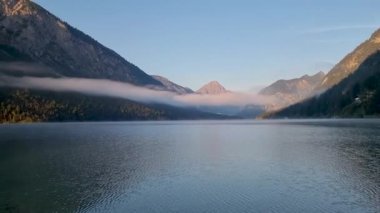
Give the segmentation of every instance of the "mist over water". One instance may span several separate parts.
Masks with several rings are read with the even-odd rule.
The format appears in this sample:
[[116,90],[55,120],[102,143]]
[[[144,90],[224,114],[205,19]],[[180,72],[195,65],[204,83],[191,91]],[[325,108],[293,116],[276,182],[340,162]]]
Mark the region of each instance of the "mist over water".
[[227,105],[234,106],[257,105],[264,105],[272,100],[268,98],[262,97],[253,93],[234,92],[217,95],[208,95],[192,94],[180,95],[172,92],[156,90],[144,87],[139,87],[131,84],[120,82],[102,79],[70,78],[28,77],[13,77],[2,75],[4,76],[0,76],[0,86],[6,87],[24,88],[44,90],[63,92],[75,92],[92,95],[123,98],[145,103],[158,103],[176,106],[194,106],[205,105],[212,106]]
[[36,124],[0,126],[0,211],[23,212],[292,212],[380,212],[380,120],[296,120],[294,121],[191,121],[96,123]]

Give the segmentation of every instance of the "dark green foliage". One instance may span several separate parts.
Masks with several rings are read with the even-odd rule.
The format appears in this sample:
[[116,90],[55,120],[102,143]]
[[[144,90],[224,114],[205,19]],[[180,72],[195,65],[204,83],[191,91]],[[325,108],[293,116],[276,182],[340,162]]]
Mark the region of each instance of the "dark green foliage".
[[59,93],[36,91],[31,92],[26,90],[20,90],[6,89],[1,91],[0,96],[0,106],[2,114],[0,116],[0,120],[3,122],[30,122],[53,121],[58,121],[113,120],[125,120],[148,119],[159,119],[163,112],[151,109],[151,108],[127,101],[121,100],[113,100],[110,103],[110,98],[102,98],[80,95],[81,94]]
[[0,44],[0,61],[7,61],[5,62],[14,61],[31,61],[31,59],[26,55],[20,52],[16,49],[10,46],[6,45],[4,45]]
[[380,51],[367,58],[359,67],[358,70],[336,85],[319,96],[314,97],[304,102],[293,105],[278,112],[264,115],[264,117],[280,118],[283,117],[297,118],[310,117],[363,117],[380,116]]
[[103,97],[91,96],[74,93],[68,93],[41,91],[34,91],[5,88],[0,89],[0,123],[4,123],[9,122],[13,123],[18,122],[43,122],[66,121],[111,121],[134,120],[152,120],[175,119],[216,119],[225,117],[200,112],[190,109],[177,108],[163,105],[146,105],[118,98]]

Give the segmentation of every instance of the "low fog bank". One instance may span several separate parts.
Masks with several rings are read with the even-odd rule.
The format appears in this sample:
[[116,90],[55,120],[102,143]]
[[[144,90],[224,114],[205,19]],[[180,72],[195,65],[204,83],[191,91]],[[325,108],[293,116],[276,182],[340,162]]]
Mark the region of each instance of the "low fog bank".
[[3,75],[0,78],[0,86],[5,87],[23,88],[32,89],[68,92],[76,92],[90,95],[116,97],[144,103],[154,103],[185,107],[210,106],[228,106],[265,105],[271,102],[268,98],[252,93],[240,93],[234,92],[217,95],[206,95],[194,94],[180,95],[172,92],[153,90],[148,88],[135,86],[131,84],[108,80],[100,79],[70,78],[28,77],[14,77]]

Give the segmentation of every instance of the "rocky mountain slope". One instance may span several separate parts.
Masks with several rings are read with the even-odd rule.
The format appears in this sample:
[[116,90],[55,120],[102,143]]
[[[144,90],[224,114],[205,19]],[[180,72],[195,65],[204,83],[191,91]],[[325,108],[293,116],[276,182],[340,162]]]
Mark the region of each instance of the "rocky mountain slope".
[[324,78],[321,83],[317,86],[317,90],[323,91],[330,88],[338,83],[358,69],[361,64],[370,56],[374,54],[380,50],[380,29],[374,32],[370,38],[361,44],[352,52],[346,56],[336,65],[332,69]]
[[179,85],[175,83],[174,83],[166,78],[161,76],[156,75],[152,75],[153,78],[158,81],[161,82],[166,89],[166,90],[174,92],[178,94],[186,94],[195,93],[189,88],[187,88]]
[[145,73],[140,69],[123,58],[113,51],[102,45],[87,35],[64,22],[40,6],[28,0],[0,0],[0,60],[5,61],[9,60],[27,63],[34,63],[49,68],[50,75],[59,76],[91,78],[102,78],[126,82],[141,86],[151,85],[158,87],[163,86],[161,83]]
[[224,88],[219,82],[215,81],[212,81],[208,83],[200,88],[200,89],[195,92],[199,94],[210,95],[217,95],[222,94],[230,92]]
[[379,77],[380,63],[380,28],[367,40],[361,44],[353,51],[343,58],[323,79],[315,89],[314,93],[321,94],[310,99],[273,113],[267,113],[266,117],[327,117],[342,116],[347,117],[372,116],[380,114],[380,81]]
[[271,111],[280,109],[298,102],[303,100],[313,95],[315,89],[321,82],[325,75],[323,72],[319,72],[312,76],[306,75],[302,76],[302,77],[289,80],[279,80],[267,87],[263,89],[259,92],[259,95],[267,96],[273,99],[273,103],[266,106],[266,110]]
[[282,118],[286,117],[291,118],[327,117],[363,117],[380,116],[380,50],[367,58],[352,74],[319,96],[316,96],[305,101],[291,106],[280,111],[264,115],[264,117],[271,118]]

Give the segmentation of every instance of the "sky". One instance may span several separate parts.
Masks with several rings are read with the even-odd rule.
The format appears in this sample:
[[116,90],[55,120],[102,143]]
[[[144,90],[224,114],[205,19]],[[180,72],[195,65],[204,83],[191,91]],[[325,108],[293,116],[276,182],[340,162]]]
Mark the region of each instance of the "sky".
[[348,53],[372,34],[380,25],[380,1],[376,0],[228,0],[95,0],[88,1],[68,0],[61,1],[43,0],[34,0],[39,4],[60,18],[89,35],[104,45],[112,49],[147,73],[164,76],[179,84],[196,90],[209,81],[217,80],[229,90],[240,91],[256,90],[277,80],[295,78],[307,74],[313,74],[319,71],[327,71]]

